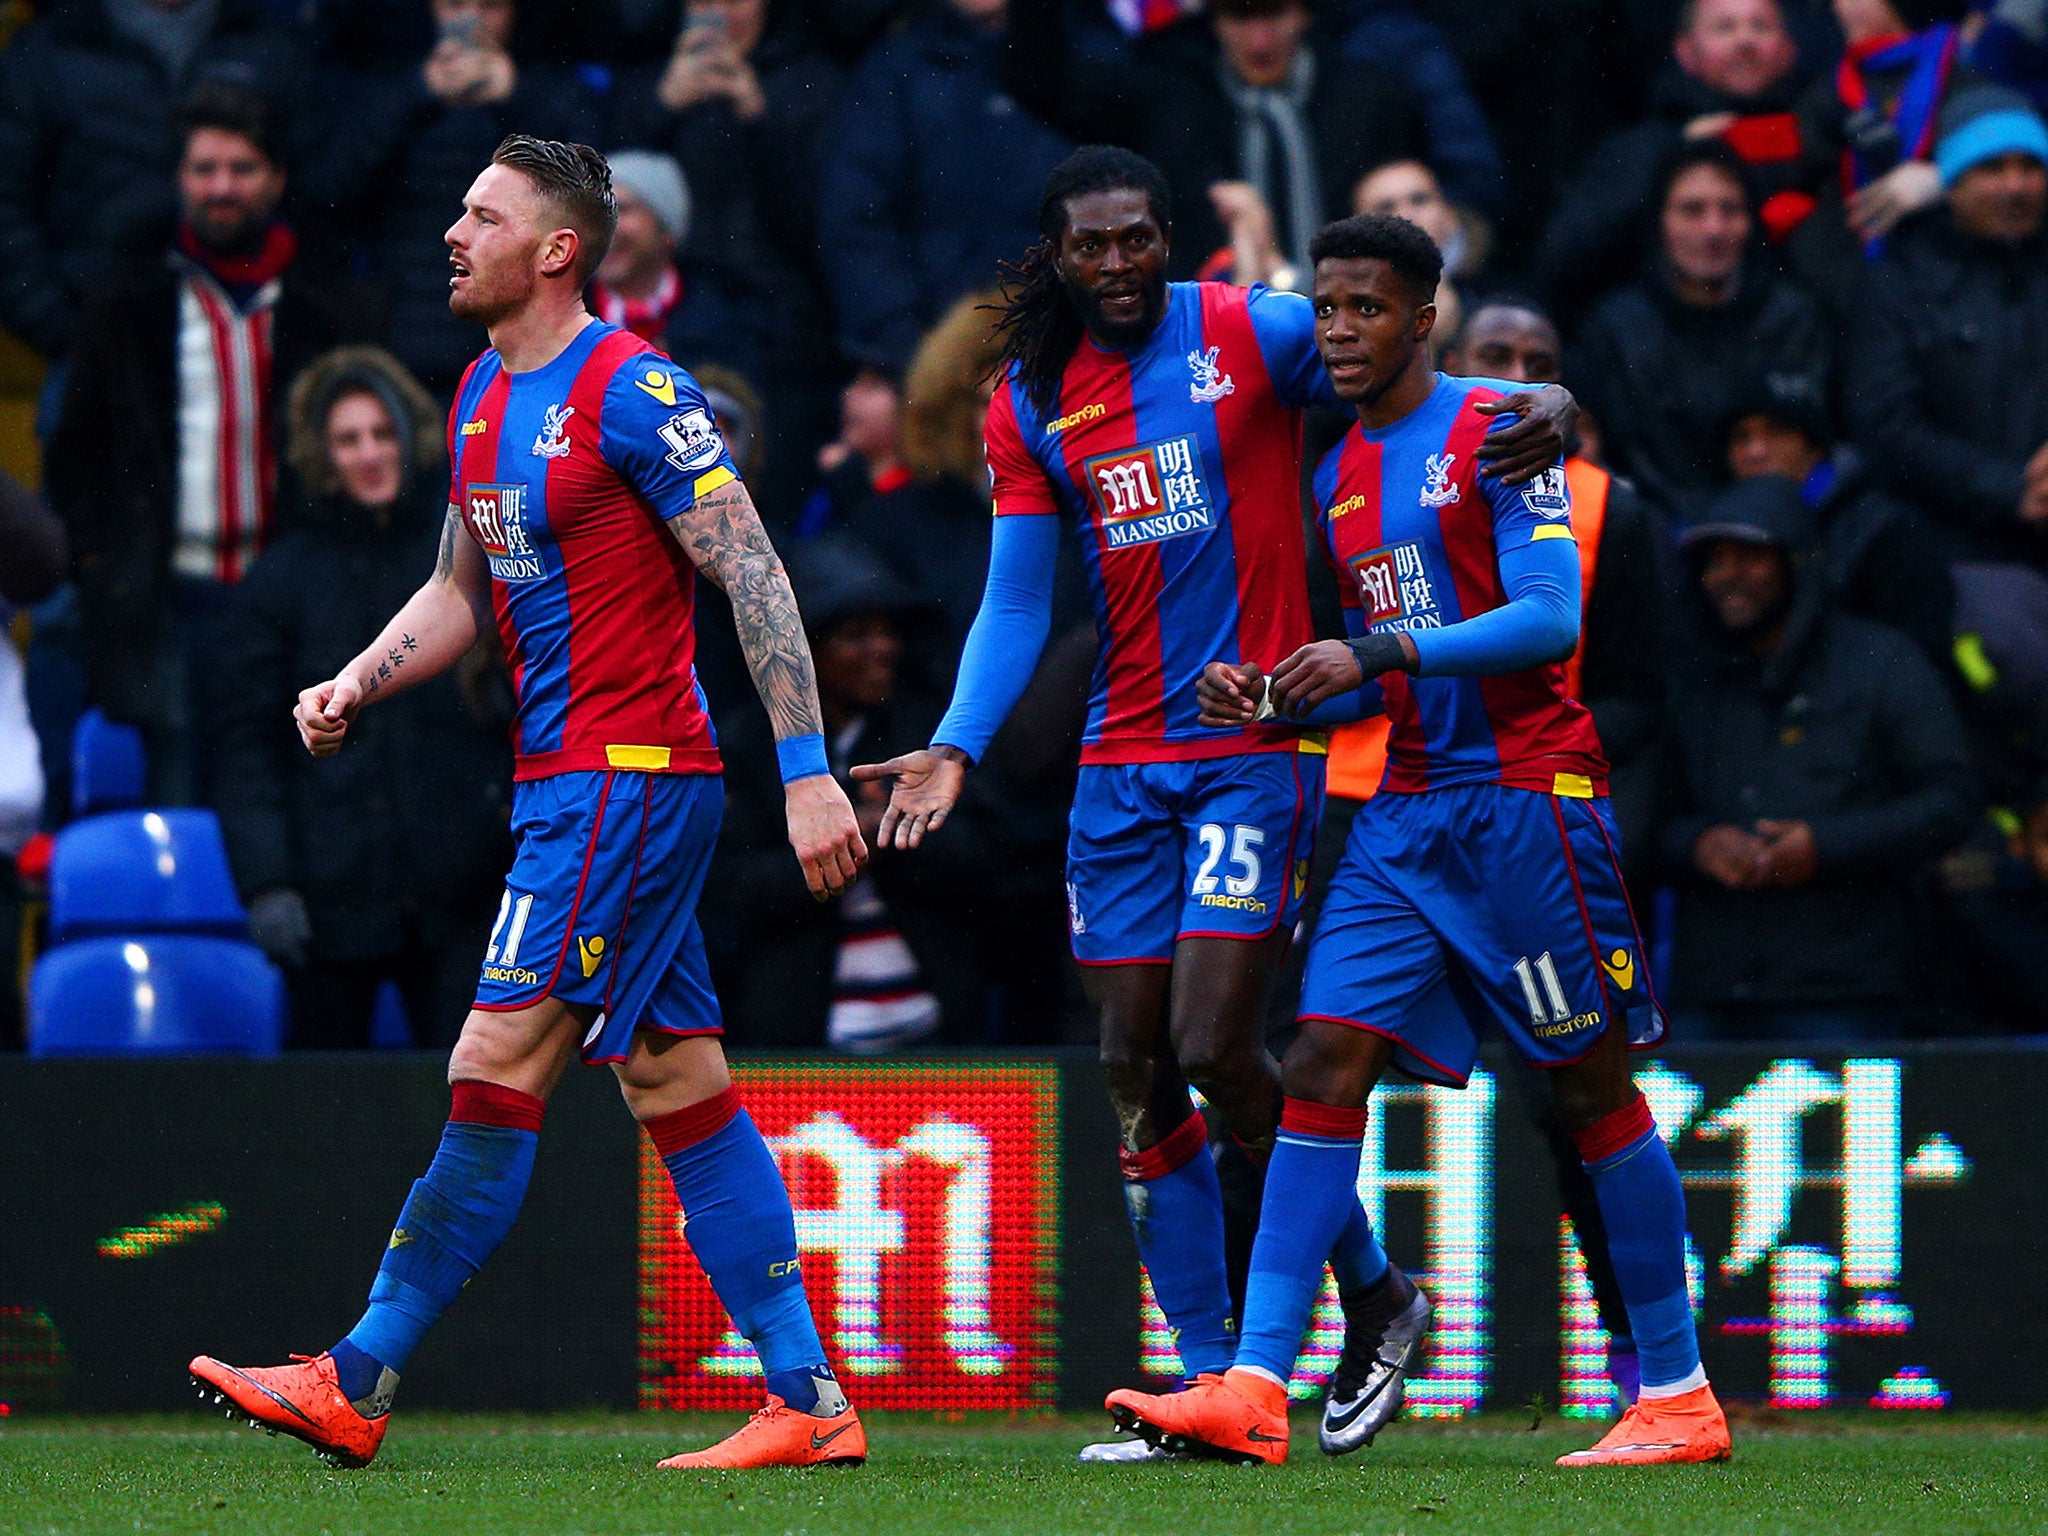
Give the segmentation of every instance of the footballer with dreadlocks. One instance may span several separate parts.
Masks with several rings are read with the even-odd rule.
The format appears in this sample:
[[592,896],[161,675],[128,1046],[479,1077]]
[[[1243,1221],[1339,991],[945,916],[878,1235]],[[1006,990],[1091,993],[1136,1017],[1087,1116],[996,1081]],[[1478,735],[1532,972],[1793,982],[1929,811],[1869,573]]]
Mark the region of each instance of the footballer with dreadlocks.
[[[1287,655],[1312,640],[1301,497],[1301,413],[1312,401],[1339,406],[1317,355],[1310,301],[1293,293],[1166,280],[1171,198],[1159,169],[1129,151],[1090,145],[1053,170],[1040,203],[1041,240],[1008,276],[998,323],[1005,365],[985,428],[996,520],[985,598],[965,646],[952,704],[929,749],[853,770],[856,780],[894,780],[878,843],[909,850],[942,825],[964,781],[1027,685],[1047,636],[1060,522],[1073,524],[1088,573],[1099,639],[1067,854],[1071,938],[1100,1022],[1102,1059],[1121,1130],[1120,1157],[1137,1245],[1190,1379],[1228,1368],[1235,1344],[1221,1188],[1191,1084],[1259,1170],[1275,1137],[1279,1082],[1260,1029],[1265,988],[1298,920],[1324,794],[1323,740],[1260,723],[1220,730],[1201,724],[1197,684],[1208,661]],[[1399,1408],[1406,1369],[1429,1323],[1429,1301],[1387,1259],[1355,1201],[1332,1256],[1348,1320],[1345,1352],[1331,1400],[1344,1403],[1343,1451],[1365,1443]],[[1567,393],[1551,387],[1498,402],[1507,420],[1476,450],[1494,475],[1515,484],[1555,461],[1575,410]],[[1089,1447],[1084,1459],[1139,1460],[1162,1453],[1140,1440]]]

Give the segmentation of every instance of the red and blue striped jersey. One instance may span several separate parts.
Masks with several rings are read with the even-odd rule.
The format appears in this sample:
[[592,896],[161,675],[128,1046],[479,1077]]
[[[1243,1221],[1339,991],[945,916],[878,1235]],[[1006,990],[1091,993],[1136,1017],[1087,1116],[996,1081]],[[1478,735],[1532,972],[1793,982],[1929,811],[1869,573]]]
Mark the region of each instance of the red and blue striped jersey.
[[1088,764],[1191,760],[1250,752],[1298,749],[1298,734],[1270,729],[1217,730],[1200,727],[1196,684],[1207,662],[1282,657],[1311,639],[1300,494],[1300,411],[1312,398],[1335,404],[1315,351],[1311,304],[1298,295],[1212,283],[1171,284],[1164,319],[1143,348],[1107,351],[1085,337],[1065,371],[1054,409],[1038,411],[1013,372],[996,391],[985,430],[997,515],[1060,514],[1078,534],[1096,614],[1099,644],[1081,757]]
[[716,739],[694,668],[695,566],[663,523],[738,476],[705,398],[689,375],[629,332],[595,320],[550,364],[529,372],[509,374],[495,348],[473,363],[459,387],[450,419],[451,502],[487,556],[496,619],[515,688],[515,776],[522,781],[591,768],[711,774],[721,770]]
[[[1471,407],[1501,398],[1515,387],[1440,375],[1425,404],[1388,428],[1372,431],[1356,425],[1321,462],[1312,481],[1318,520],[1344,603],[1378,633],[1432,629],[1467,620],[1505,605],[1498,553],[1544,539],[1572,539],[1563,469],[1555,467],[1522,487],[1508,488],[1479,466],[1475,451],[1494,420]],[[1390,726],[1383,791],[1412,792],[1451,785],[1496,783],[1574,797],[1606,793],[1608,770],[1589,711],[1566,694],[1562,664],[1551,663],[1490,677],[1414,677],[1396,671],[1381,678]]]

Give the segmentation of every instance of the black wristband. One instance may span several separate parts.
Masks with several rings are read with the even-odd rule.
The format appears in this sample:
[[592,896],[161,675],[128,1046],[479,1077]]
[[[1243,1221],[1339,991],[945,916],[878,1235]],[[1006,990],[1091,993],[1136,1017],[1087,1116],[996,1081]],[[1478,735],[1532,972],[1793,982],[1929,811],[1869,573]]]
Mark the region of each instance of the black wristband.
[[1372,633],[1361,637],[1345,640],[1344,644],[1358,662],[1365,680],[1369,682],[1386,673],[1407,670],[1406,653],[1397,634]]

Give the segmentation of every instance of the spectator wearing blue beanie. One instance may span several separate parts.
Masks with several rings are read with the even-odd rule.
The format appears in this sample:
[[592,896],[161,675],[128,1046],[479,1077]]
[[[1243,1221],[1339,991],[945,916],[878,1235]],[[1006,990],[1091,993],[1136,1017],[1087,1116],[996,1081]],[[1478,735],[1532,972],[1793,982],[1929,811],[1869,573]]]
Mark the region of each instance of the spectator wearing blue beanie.
[[2031,104],[2018,92],[1999,86],[1977,86],[1958,93],[1942,111],[1934,158],[1944,193],[1952,193],[1961,179],[1970,171],[2014,157],[2033,162],[2036,176],[2048,165],[2048,128]]

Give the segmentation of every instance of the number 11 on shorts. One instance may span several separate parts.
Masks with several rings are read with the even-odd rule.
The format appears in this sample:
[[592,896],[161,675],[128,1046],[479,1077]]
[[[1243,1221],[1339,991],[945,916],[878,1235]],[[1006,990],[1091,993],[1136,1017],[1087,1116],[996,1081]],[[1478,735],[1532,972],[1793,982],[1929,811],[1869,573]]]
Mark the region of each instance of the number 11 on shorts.
[[1533,1025],[1561,1024],[1572,1018],[1573,1012],[1567,1000],[1551,952],[1545,951],[1532,962],[1527,956],[1517,960],[1513,968],[1523,990]]

